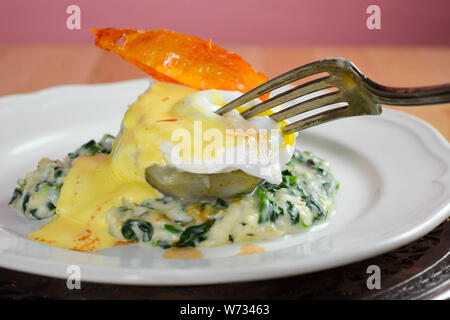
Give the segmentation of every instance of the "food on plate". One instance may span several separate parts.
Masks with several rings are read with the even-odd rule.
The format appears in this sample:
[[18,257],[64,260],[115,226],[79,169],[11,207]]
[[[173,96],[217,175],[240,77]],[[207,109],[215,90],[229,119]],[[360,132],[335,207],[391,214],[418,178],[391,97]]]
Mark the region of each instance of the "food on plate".
[[37,170],[20,179],[9,204],[16,211],[28,219],[40,220],[48,219],[49,223],[29,235],[30,239],[58,247],[82,251],[97,251],[117,245],[136,242],[164,248],[177,247],[212,247],[238,242],[275,239],[287,234],[301,232],[317,222],[322,221],[330,214],[339,185],[330,171],[328,162],[310,153],[295,150],[296,135],[282,133],[285,122],[278,123],[269,118],[271,110],[245,121],[238,112],[262,101],[258,98],[237,109],[220,116],[214,112],[243,93],[268,80],[263,74],[257,72],[241,58],[207,41],[165,30],[143,31],[116,29],[93,30],[98,46],[116,52],[151,75],[150,87],[128,108],[116,137],[107,134],[99,141],[91,140],[67,156],[63,161],[44,158],[39,163]]

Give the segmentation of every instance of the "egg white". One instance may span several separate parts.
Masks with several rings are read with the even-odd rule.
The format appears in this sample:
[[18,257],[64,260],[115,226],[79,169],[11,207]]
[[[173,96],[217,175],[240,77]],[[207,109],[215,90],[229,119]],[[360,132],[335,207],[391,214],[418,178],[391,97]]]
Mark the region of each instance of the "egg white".
[[[168,164],[182,171],[200,174],[210,174],[228,172],[240,170],[275,184],[281,183],[281,167],[290,161],[295,150],[295,138],[293,143],[291,139],[287,144],[281,130],[281,124],[276,122],[266,115],[254,117],[248,120],[244,119],[236,109],[227,113],[222,116],[215,113],[218,109],[240,96],[242,92],[211,89],[196,92],[183,99],[174,109],[175,114],[182,116],[196,117],[199,121],[220,120],[226,128],[239,134],[239,128],[242,132],[259,133],[260,140],[251,135],[240,136],[243,140],[222,138],[219,154],[202,152],[200,158],[193,155],[187,159],[181,155],[181,147],[172,141],[161,142],[160,148]],[[256,105],[262,101],[258,99],[254,99],[240,107],[241,110]],[[202,141],[201,147],[204,152],[210,142]],[[196,133],[190,143],[199,143]],[[207,135],[206,131],[202,131],[204,141]],[[246,143],[243,139],[248,139]]]

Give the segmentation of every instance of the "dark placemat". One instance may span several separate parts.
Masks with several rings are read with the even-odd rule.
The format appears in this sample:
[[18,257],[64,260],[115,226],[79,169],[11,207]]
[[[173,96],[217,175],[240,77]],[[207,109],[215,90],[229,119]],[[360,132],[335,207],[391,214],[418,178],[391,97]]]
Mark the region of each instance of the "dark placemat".
[[[33,275],[0,268],[0,298],[17,299],[265,299],[269,300],[276,299],[426,299],[448,297],[450,290],[450,219],[447,220],[428,234],[414,242],[386,254],[349,265],[324,271],[303,275],[264,281],[198,286],[169,287],[143,286],[123,286],[82,282],[80,291],[67,289],[65,280]],[[367,267],[371,265],[378,265],[381,270],[381,289],[368,290],[366,283],[368,276]]]

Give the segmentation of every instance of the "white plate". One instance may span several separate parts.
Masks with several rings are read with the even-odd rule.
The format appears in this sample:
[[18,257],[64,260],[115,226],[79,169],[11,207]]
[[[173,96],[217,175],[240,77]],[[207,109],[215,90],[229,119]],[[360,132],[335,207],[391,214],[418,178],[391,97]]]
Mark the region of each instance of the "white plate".
[[38,227],[38,223],[21,218],[8,208],[7,204],[17,179],[35,168],[40,157],[60,158],[91,138],[99,139],[105,132],[117,134],[124,111],[148,85],[148,81],[144,79],[111,84],[56,87],[30,94],[0,98],[0,179],[2,186],[0,193],[0,266],[43,275],[65,278],[67,267],[74,264],[81,266],[81,280],[125,284],[179,285],[214,283],[263,279],[307,273],[350,263],[386,252],[416,239],[430,231],[450,215],[450,144],[433,128],[422,121],[399,112],[385,110],[381,117],[361,117],[341,120],[307,130],[300,135],[299,146],[330,160],[334,172],[341,184],[336,211],[328,223],[315,227],[308,232],[274,241],[257,243],[268,252],[244,256],[235,256],[240,250],[240,244],[202,250],[206,258],[197,260],[167,260],[162,258],[163,250],[159,248],[149,248],[136,245],[116,247],[96,253],[81,253],[48,246],[27,239],[26,235]]

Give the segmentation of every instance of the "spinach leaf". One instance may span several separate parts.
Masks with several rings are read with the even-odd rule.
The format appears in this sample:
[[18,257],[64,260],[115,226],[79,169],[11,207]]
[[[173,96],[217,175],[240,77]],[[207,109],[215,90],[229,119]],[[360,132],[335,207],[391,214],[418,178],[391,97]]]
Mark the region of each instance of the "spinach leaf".
[[8,203],[8,205],[12,205],[16,203],[22,196],[23,194],[23,190],[20,188],[15,188],[12,197]]
[[104,134],[102,138],[98,144],[104,150],[101,152],[109,154],[111,152],[112,148],[115,138],[113,135],[109,134]]
[[228,201],[218,198],[217,200],[216,198],[215,206],[220,208],[223,209],[227,209],[229,205]]
[[277,203],[273,197],[273,193],[267,190],[261,186],[256,189],[256,194],[259,198],[259,212],[258,223],[263,223],[269,221],[274,222],[280,216],[284,214],[284,210],[280,207],[279,207]]
[[171,233],[177,234],[182,232],[183,231],[179,229],[174,226],[169,224],[165,224],[164,227],[165,230]]
[[109,134],[105,134],[102,138],[98,143],[92,139],[83,145],[73,152],[68,154],[69,159],[74,159],[81,155],[92,156],[101,153],[110,154],[115,137]]
[[[306,203],[306,205],[315,215],[315,220],[318,220],[326,216],[326,211],[311,193],[310,194],[304,186],[306,182],[303,182],[288,169],[282,170],[282,183],[278,185],[271,184],[267,182],[263,183],[257,188],[256,193],[259,199],[259,205],[260,213],[258,223],[261,223],[269,221],[274,222],[279,216],[284,214],[283,210],[275,199],[275,194],[281,189],[288,189],[290,193],[299,198]],[[316,171],[327,179],[327,173],[324,168],[317,166],[319,160],[315,158],[310,154],[306,152],[304,154],[297,152],[294,155],[294,160],[302,163],[316,170]],[[298,208],[288,201],[287,204],[287,210],[293,224],[299,223],[300,219]],[[334,187],[330,180],[328,184],[324,183],[323,188],[327,191]]]
[[296,190],[300,193],[301,199],[305,202],[307,207],[314,213],[315,213],[314,220],[319,220],[324,217],[326,216],[325,211],[325,210],[315,198],[310,194],[306,192],[302,185],[303,184],[298,184]]
[[158,246],[162,248],[163,249],[167,249],[172,247],[172,245],[167,241],[158,240],[154,242],[152,242],[153,247],[154,246]]
[[103,149],[100,145],[99,146],[95,140],[90,140],[90,141],[86,143],[79,148],[74,152],[68,154],[69,158],[74,159],[81,155],[85,155],[90,156],[95,155],[102,152]]
[[52,202],[47,202],[47,203],[46,207],[47,205],[48,210],[52,211],[52,210],[56,209],[55,203],[54,205]]
[[204,223],[186,228],[180,236],[180,239],[173,245],[176,247],[185,247],[190,246],[195,247],[197,242],[200,242],[206,239],[204,235],[206,234],[213,225],[214,221],[209,221]]
[[152,225],[148,222],[140,220],[133,219],[129,219],[122,225],[121,232],[125,239],[130,240],[140,240],[144,242],[147,242],[151,240],[153,233],[153,229]]
[[27,193],[24,197],[22,204],[22,211],[25,213],[27,209],[28,203],[30,199],[31,195],[30,193]]
[[283,180],[281,184],[277,185],[265,182],[259,186],[256,190],[256,194],[259,199],[259,213],[258,223],[263,223],[269,221],[274,222],[279,216],[284,215],[284,211],[282,207],[280,207],[275,199],[275,193],[279,190],[284,188],[288,189],[297,185],[298,184],[298,180],[297,176],[294,176],[290,170],[286,169],[282,171]]
[[287,211],[290,217],[292,225],[293,224],[298,224],[300,220],[300,215],[298,209],[292,202],[288,201],[287,202]]

